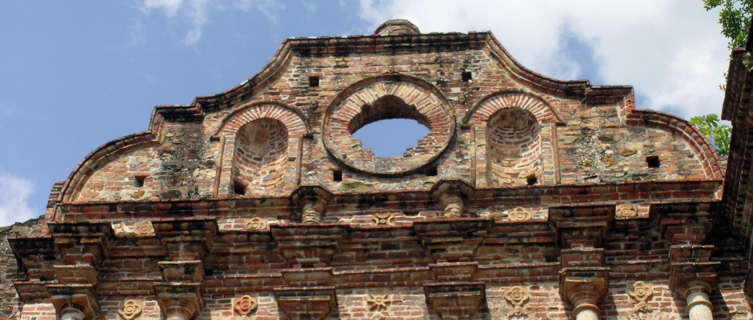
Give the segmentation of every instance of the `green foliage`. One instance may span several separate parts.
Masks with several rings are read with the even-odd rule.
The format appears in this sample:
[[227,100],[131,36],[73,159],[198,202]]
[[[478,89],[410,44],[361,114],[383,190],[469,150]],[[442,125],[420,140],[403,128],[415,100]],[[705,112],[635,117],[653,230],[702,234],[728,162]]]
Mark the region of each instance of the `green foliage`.
[[728,156],[731,132],[731,128],[729,125],[720,123],[719,115],[713,114],[709,114],[704,116],[698,116],[690,118],[690,123],[696,127],[703,135],[713,143],[717,154],[721,156]]
[[750,24],[751,13],[753,13],[753,0],[703,0],[704,8],[708,11],[720,7],[719,22],[722,26],[722,34],[729,39],[728,48],[745,47],[748,31]]

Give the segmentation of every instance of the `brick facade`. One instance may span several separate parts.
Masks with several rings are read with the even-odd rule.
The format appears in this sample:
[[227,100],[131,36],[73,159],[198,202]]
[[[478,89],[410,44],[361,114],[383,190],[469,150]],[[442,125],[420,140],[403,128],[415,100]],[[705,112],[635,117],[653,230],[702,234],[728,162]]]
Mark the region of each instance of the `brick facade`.
[[[197,98],[190,106],[157,106],[148,131],[109,142],[88,155],[64,182],[55,184],[44,219],[0,232],[6,238],[1,283],[6,287],[0,317],[38,319],[353,319],[653,319],[750,319],[750,242],[741,226],[749,228],[745,189],[747,148],[736,125],[729,165],[718,159],[709,143],[684,120],[657,112],[635,109],[631,86],[592,86],[588,81],[562,81],[544,77],[520,66],[489,33],[420,34],[417,27],[404,20],[390,20],[372,35],[287,39],[263,71],[225,93]],[[391,118],[411,118],[428,127],[429,133],[399,157],[379,158],[351,134],[368,123]],[[728,96],[748,94],[736,85],[746,70],[731,70]],[[748,100],[725,102],[725,115],[739,116]]]

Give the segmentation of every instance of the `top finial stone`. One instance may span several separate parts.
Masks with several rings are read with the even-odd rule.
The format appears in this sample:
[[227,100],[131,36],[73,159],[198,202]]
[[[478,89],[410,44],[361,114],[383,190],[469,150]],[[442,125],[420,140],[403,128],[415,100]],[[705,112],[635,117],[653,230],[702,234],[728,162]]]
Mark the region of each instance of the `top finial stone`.
[[382,36],[395,35],[416,34],[420,34],[418,27],[417,27],[409,21],[404,19],[390,19],[385,22],[381,25],[375,30],[374,34]]

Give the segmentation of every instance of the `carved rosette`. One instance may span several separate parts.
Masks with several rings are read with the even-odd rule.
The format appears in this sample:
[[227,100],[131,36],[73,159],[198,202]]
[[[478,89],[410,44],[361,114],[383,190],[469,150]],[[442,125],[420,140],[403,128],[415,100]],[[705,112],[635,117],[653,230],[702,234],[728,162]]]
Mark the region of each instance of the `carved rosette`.
[[529,300],[530,296],[528,288],[519,286],[515,286],[505,290],[503,296],[505,300],[509,306],[512,310],[507,314],[511,317],[527,317],[527,313],[526,306]]
[[260,231],[258,232],[266,231],[268,227],[268,220],[260,217],[255,217],[250,219],[249,219],[246,225],[246,229],[253,231]]
[[372,215],[372,221],[377,225],[392,225],[394,224],[392,220],[396,217],[394,213],[376,213]]
[[531,211],[525,208],[519,207],[517,207],[507,212],[508,218],[511,221],[517,222],[520,221],[526,221],[531,219],[532,215]]
[[390,294],[369,294],[367,298],[367,304],[369,311],[374,312],[386,312],[390,310],[391,304],[397,302],[401,301],[400,299],[396,299]]
[[235,299],[233,303],[233,308],[236,313],[241,316],[247,316],[253,312],[257,309],[258,304],[256,299],[248,295],[243,296]]
[[637,217],[638,215],[637,207],[635,205],[629,204],[620,204],[615,207],[615,214],[616,218],[623,219],[627,219]]
[[122,302],[120,309],[116,312],[125,320],[130,320],[134,319],[140,315],[143,309],[143,301],[139,300],[131,299],[127,299]]
[[653,294],[653,288],[651,284],[641,281],[637,281],[628,286],[628,295],[635,301],[634,312],[637,313],[647,313],[651,311],[648,305],[648,301]]

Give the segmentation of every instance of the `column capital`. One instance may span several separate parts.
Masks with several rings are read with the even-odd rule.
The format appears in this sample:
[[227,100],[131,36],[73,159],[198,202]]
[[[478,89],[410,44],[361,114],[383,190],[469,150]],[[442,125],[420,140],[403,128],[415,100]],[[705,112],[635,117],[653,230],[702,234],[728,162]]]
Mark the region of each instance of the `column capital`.
[[98,308],[97,302],[92,284],[47,284],[46,288],[51,297],[50,299],[55,309],[58,319],[77,320],[89,319],[93,318]]
[[576,314],[583,309],[591,309],[598,311],[598,304],[605,294],[608,287],[608,273],[609,269],[605,267],[575,267],[571,268],[566,268],[560,271],[560,295],[572,305]]
[[464,181],[456,180],[444,180],[436,183],[432,188],[432,196],[437,204],[439,209],[443,211],[443,216],[448,217],[460,217],[463,215],[464,207],[464,199],[472,197],[473,188]]
[[703,280],[691,280],[684,283],[675,289],[680,296],[686,299],[693,294],[698,293],[702,293],[708,295],[710,295],[714,287],[711,283]]
[[156,298],[163,314],[167,320],[189,320],[195,316],[202,307],[202,298],[200,292],[200,283],[169,282],[154,283],[154,290]]
[[485,300],[485,285],[480,282],[472,282],[458,281],[456,282],[442,282],[425,284],[424,289],[426,300],[430,308],[436,312],[442,319],[469,319],[477,313],[482,304]]
[[687,298],[688,294],[694,292],[703,292],[708,295],[716,286],[718,281],[715,269],[719,264],[719,262],[698,262],[696,263],[688,262],[682,263],[673,263],[671,267],[670,284],[673,290],[684,298]]
[[291,194],[290,199],[296,206],[300,207],[300,222],[306,224],[319,224],[327,209],[327,205],[333,196],[329,190],[319,186],[301,186]]

